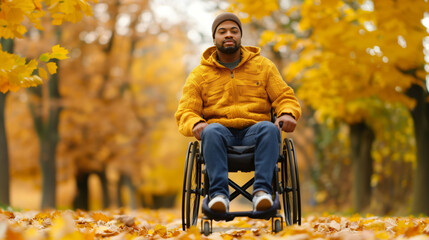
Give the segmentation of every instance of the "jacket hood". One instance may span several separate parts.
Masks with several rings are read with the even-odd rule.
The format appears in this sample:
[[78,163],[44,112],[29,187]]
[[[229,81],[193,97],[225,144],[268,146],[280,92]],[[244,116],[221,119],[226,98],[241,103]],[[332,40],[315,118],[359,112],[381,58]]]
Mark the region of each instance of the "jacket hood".
[[[217,51],[216,46],[212,46],[205,50],[201,58],[201,64],[204,65],[214,66],[223,67],[217,60]],[[238,66],[242,65],[245,62],[255,57],[260,55],[260,49],[259,47],[247,46],[241,46],[240,51],[241,49],[241,56],[242,58],[240,63]]]

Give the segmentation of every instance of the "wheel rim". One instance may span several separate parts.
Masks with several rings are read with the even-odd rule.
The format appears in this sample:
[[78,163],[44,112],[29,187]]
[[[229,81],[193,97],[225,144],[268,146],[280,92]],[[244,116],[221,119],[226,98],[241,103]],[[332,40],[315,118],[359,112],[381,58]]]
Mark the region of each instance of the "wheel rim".
[[290,189],[289,194],[288,194],[292,201],[292,224],[294,224],[298,222],[298,200],[296,176],[296,171],[294,157],[294,153],[293,153],[291,145],[292,145],[291,140],[289,139],[286,146],[287,148],[288,158],[287,158],[289,170],[288,182],[290,182]]
[[300,226],[301,224],[301,198],[300,191],[299,176],[298,165],[295,150],[294,145],[292,139],[289,139],[291,150],[292,154],[293,152],[294,168],[296,186],[297,200],[297,222]]
[[186,193],[188,174],[187,176],[189,162],[189,158],[194,144],[193,142],[190,142],[188,146],[187,155],[186,155],[184,171],[183,192],[182,190],[182,228],[185,232],[187,224],[186,221],[186,214],[187,216],[185,209],[186,204],[186,200],[187,194]]
[[287,225],[291,225],[296,222],[297,208],[297,204],[296,181],[293,161],[291,161],[292,157],[291,148],[290,150],[289,142],[285,139],[283,143],[283,149],[282,174],[283,200],[283,204],[285,217]]
[[288,166],[290,167],[289,171],[290,175],[289,177],[291,182],[291,187],[292,207],[292,224],[294,224],[298,222],[298,201],[297,188],[296,181],[294,156],[292,151],[291,144],[290,140],[288,140],[288,144],[286,145],[288,152],[288,162],[289,162]]
[[198,142],[194,142],[189,163],[186,196],[187,196],[186,209],[187,216],[186,217],[186,225],[188,229],[191,225],[195,225],[197,224],[199,205],[200,200],[201,182],[201,173],[200,164],[197,163],[197,159],[199,155]]
[[287,179],[285,178],[286,174],[286,168],[285,159],[283,159],[281,163],[281,187],[283,191],[282,194],[282,200],[284,212],[285,219],[286,223],[288,226],[291,225],[290,208],[289,199],[287,195],[288,194],[287,189]]

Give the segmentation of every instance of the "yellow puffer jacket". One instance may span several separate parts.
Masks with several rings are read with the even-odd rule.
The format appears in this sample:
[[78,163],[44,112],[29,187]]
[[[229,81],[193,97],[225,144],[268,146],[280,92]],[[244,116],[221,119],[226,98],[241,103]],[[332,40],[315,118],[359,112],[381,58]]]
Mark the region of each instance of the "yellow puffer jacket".
[[242,129],[261,121],[271,120],[271,107],[278,116],[285,113],[292,114],[297,121],[301,114],[301,109],[293,90],[284,82],[275,65],[268,59],[260,55],[260,49],[256,47],[241,47],[241,60],[238,66],[232,71],[218,63],[216,59],[216,46],[207,49],[202,55],[201,64],[190,73],[183,88],[183,93],[175,117],[181,133],[186,136],[193,136],[192,130],[196,123],[203,121],[209,123],[219,123],[227,127]]

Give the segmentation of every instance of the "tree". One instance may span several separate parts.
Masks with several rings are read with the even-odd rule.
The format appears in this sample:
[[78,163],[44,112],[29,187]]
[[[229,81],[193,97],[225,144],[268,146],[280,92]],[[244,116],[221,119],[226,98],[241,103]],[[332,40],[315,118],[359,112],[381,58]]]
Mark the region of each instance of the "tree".
[[[352,1],[330,0],[328,1],[305,1],[286,10],[288,27],[295,18],[299,24],[299,28],[287,28],[289,31],[279,33],[268,31],[261,35],[261,45],[274,41],[274,49],[278,51],[282,47],[299,52],[299,57],[284,70],[286,81],[299,80],[298,97],[316,110],[316,116],[319,120],[341,121],[350,125],[351,142],[355,173],[366,176],[364,181],[355,181],[366,186],[355,186],[355,209],[361,211],[366,207],[364,203],[371,193],[369,185],[372,167],[357,168],[362,164],[371,165],[371,155],[364,152],[371,149],[374,133],[360,134],[364,131],[374,131],[374,124],[377,120],[377,112],[391,104],[400,103],[407,107],[413,115],[417,144],[417,163],[414,193],[413,212],[429,214],[427,203],[429,196],[428,189],[422,186],[429,180],[427,174],[427,148],[423,147],[429,145],[427,127],[422,122],[427,123],[427,100],[428,92],[425,86],[424,56],[422,42],[426,34],[426,28],[420,23],[429,5],[424,1],[365,1]],[[234,7],[238,9],[252,9],[253,12],[248,12],[249,19],[256,15],[257,9],[247,8],[251,1],[241,0]],[[265,10],[263,17],[280,9],[279,5],[267,0],[273,7]],[[364,136],[368,137],[368,142],[364,142]]]
[[[4,112],[6,101],[6,97],[7,93],[0,93],[0,164],[2,167],[0,171],[0,177],[1,175],[0,184],[0,204],[9,205],[10,201],[9,188],[9,163],[8,150],[7,137],[5,125],[5,110]],[[8,53],[13,53],[13,40],[10,39],[8,40],[1,38],[1,42],[2,50]]]
[[[402,1],[381,1],[367,2],[365,6],[357,2],[329,1],[316,6],[307,2],[302,5],[300,26],[304,29],[311,29],[310,41],[313,45],[304,44],[300,60],[290,66],[291,77],[295,73],[302,71],[301,84],[298,95],[319,111],[322,116],[333,117],[352,124],[365,122],[371,126],[371,118],[378,107],[378,99],[388,103],[399,102],[408,107],[413,113],[418,105],[426,105],[415,95],[410,98],[407,94],[407,89],[412,89],[417,86],[420,90],[420,94],[427,93],[425,86],[424,58],[422,42],[426,33],[425,27],[421,24],[421,20],[428,9],[428,4],[422,1],[416,1],[412,4]],[[413,212],[429,214],[429,210],[423,202],[427,202],[429,195],[427,188],[417,187],[428,180],[421,171],[427,171],[427,154],[421,144],[426,146],[429,142],[416,134],[417,150],[417,167],[415,182]],[[415,131],[427,135],[427,128],[414,118]],[[355,200],[357,210],[363,210],[359,203],[364,201],[362,193],[355,190]],[[365,158],[360,158],[357,166],[363,163]],[[325,87],[326,91],[317,90],[317,87]],[[424,113],[416,118],[423,120]],[[411,70],[413,74],[406,73]]]
[[429,95],[427,90],[419,84],[413,84],[407,91],[410,97],[414,98],[416,101],[416,106],[410,111],[414,121],[414,130],[417,146],[417,161],[416,172],[414,180],[414,189],[412,209],[413,213],[418,214],[423,213],[427,215],[429,214],[429,208],[428,204],[429,198],[429,191],[427,185],[429,181],[429,177],[427,173],[429,170],[429,151],[428,147],[429,141],[429,128],[428,124],[429,120],[429,100],[428,102]]
[[[52,21],[52,25],[61,25],[64,21],[75,22],[80,21],[84,14],[92,16],[92,11],[90,6],[86,0],[78,1],[60,1],[62,2],[38,0],[39,1],[2,1],[0,7],[0,20],[1,24],[0,37],[5,39],[24,38],[27,28],[24,23],[27,18],[32,25],[39,30],[43,31],[42,21],[47,9],[51,15]],[[66,59],[68,51],[56,44],[50,53],[43,53],[39,55],[38,60],[34,59],[27,62],[26,59],[6,51],[0,51],[0,59],[2,60],[0,82],[0,90],[3,94],[9,91],[16,91],[21,88],[34,87],[43,83],[43,79],[48,79],[48,73],[55,74],[58,67],[57,60]],[[44,172],[44,177],[53,176],[49,178],[44,178],[44,193],[42,207],[55,208],[55,175],[56,171],[55,166],[55,154],[56,144],[51,145],[48,152],[45,148],[46,144],[42,144],[41,159],[49,159],[49,161],[42,161],[42,168],[48,170]],[[55,94],[56,76],[54,76],[50,84],[52,90],[51,95]],[[49,135],[52,132],[40,129],[40,137]],[[6,143],[0,146],[6,148],[1,151],[7,154]],[[49,122],[54,126],[59,123],[54,120]],[[7,155],[3,155],[7,159],[2,159],[2,163],[8,162]],[[4,108],[1,107],[2,115],[4,114]],[[2,128],[4,128],[4,123],[0,122]],[[44,154],[50,157],[43,157]],[[34,73],[38,71],[38,75]],[[58,93],[55,97],[59,97]]]
[[[58,128],[61,109],[59,87],[59,78],[58,71],[50,76],[47,86],[44,85],[31,88],[32,93],[37,96],[38,101],[30,102],[29,104],[35,127],[40,144],[40,153],[39,160],[42,172],[42,194],[41,209],[52,208],[56,208],[56,175],[57,171],[56,156],[57,145],[59,140]],[[49,63],[54,63],[58,67],[58,59],[49,60]],[[48,88],[43,95],[43,87]],[[57,35],[61,35],[59,29]]]
[[[135,24],[140,20],[138,15],[147,10],[148,1],[133,1],[125,2],[115,0],[99,4],[100,8],[106,8],[98,13],[95,18],[89,19],[83,24],[69,30],[66,34],[70,36],[81,35],[81,39],[73,38],[68,38],[69,44],[82,53],[65,69],[67,73],[67,80],[63,82],[64,96],[67,107],[64,111],[64,120],[62,124],[67,131],[63,131],[60,146],[61,155],[66,157],[76,165],[76,179],[78,191],[74,200],[74,208],[89,209],[89,191],[88,184],[89,176],[93,174],[99,176],[102,187],[103,197],[103,207],[106,208],[115,203],[122,206],[121,194],[113,193],[114,197],[109,197],[108,184],[118,184],[117,190],[120,191],[123,182],[131,189],[132,209],[137,207],[135,179],[139,169],[138,164],[141,160],[137,151],[145,128],[145,123],[135,116],[133,109],[140,106],[134,106],[129,90],[130,84],[130,70],[135,54],[135,42],[138,38],[135,34]],[[132,25],[124,27],[118,27],[119,19],[125,16],[130,17]],[[109,182],[107,175],[107,169],[114,169],[115,180]],[[130,32],[126,34],[117,32],[128,28]],[[127,10],[132,7],[132,14]],[[104,16],[108,16],[108,21],[105,20]]]
[[[103,208],[128,204],[132,208],[138,207],[142,184],[146,186],[154,182],[144,175],[147,168],[150,172],[161,160],[149,153],[163,143],[163,131],[152,134],[156,127],[166,119],[172,119],[177,105],[177,95],[186,77],[183,56],[187,53],[184,46],[187,42],[184,25],[178,24],[167,24],[156,17],[148,1],[110,1],[96,5],[95,17],[86,19],[83,24],[77,24],[63,32],[66,45],[72,48],[71,52],[79,52],[76,56],[62,65],[63,78],[61,84],[62,100],[64,104],[60,126],[61,141],[59,145],[59,161],[69,161],[74,166],[78,192],[75,197],[74,207],[86,209],[90,207],[88,182],[89,176],[94,174],[100,176],[103,192]],[[170,155],[166,166],[176,166],[177,155]],[[125,187],[129,189],[125,198],[122,190]],[[151,198],[149,190],[143,193]]]

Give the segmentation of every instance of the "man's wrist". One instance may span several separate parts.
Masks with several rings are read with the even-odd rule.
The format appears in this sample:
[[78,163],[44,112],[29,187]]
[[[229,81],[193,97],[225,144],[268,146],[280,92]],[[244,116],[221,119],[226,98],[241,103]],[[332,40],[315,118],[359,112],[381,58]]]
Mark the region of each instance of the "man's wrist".
[[204,120],[201,120],[199,121],[193,125],[193,129],[194,128],[199,124],[201,123],[205,123],[205,121]]
[[294,118],[295,119],[294,115],[290,113],[282,113],[280,116],[280,117],[286,115],[288,115]]

